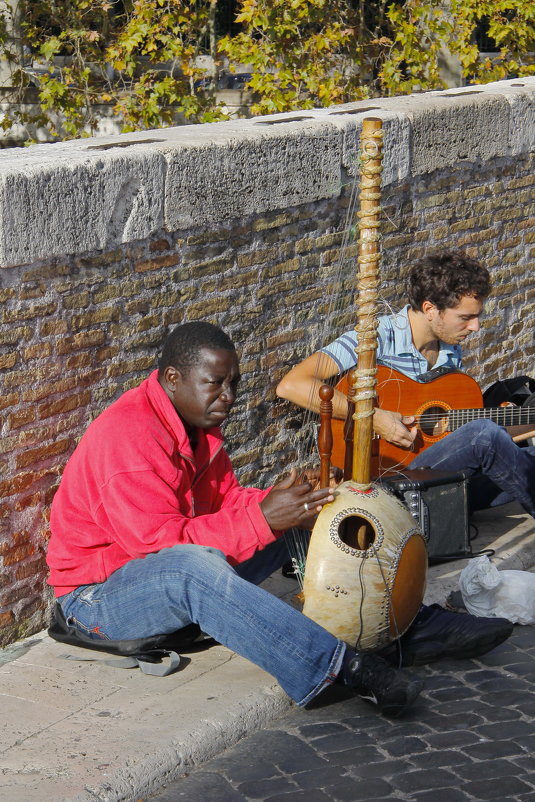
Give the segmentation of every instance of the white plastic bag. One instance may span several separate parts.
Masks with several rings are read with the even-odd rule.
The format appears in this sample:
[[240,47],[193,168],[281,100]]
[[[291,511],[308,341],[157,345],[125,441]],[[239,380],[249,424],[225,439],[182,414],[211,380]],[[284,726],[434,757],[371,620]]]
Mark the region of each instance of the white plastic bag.
[[535,574],[526,571],[514,570],[499,571],[490,561],[487,555],[470,560],[461,573],[459,583],[464,603],[469,613],[478,616],[503,617],[512,622],[526,625],[535,623]]

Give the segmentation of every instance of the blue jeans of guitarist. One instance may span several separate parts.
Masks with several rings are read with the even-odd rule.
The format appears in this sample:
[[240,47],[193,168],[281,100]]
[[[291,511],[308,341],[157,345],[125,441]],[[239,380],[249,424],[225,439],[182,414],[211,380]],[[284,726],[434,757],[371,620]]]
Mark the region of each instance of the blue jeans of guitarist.
[[469,474],[469,502],[471,511],[499,505],[516,500],[535,518],[535,447],[522,448],[515,444],[505,430],[490,420],[483,419],[467,423],[421,453],[408,467],[413,468],[423,467],[454,472],[462,471]]

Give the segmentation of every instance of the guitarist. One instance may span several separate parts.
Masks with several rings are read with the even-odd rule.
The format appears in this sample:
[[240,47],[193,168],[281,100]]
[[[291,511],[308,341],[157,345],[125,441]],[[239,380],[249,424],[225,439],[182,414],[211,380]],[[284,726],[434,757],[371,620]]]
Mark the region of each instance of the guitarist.
[[[417,381],[421,374],[443,367],[462,368],[461,344],[471,333],[479,330],[484,303],[491,290],[489,271],[477,261],[459,252],[439,252],[416,263],[409,272],[407,287],[408,304],[397,314],[379,318],[377,362],[394,369]],[[426,467],[454,472],[463,471],[470,475],[470,503],[473,510],[517,499],[531,515],[535,516],[535,448],[521,448],[515,444],[505,430],[488,419],[469,422],[426,449],[409,464],[409,468]],[[352,329],[297,365],[282,379],[276,389],[277,395],[305,408],[319,411],[319,388],[325,380],[349,370],[356,365],[356,332]],[[404,651],[413,652],[416,662],[425,661],[419,651],[419,641],[416,630],[435,630],[444,647],[441,653],[439,643],[434,659],[440,656],[473,656],[470,647],[463,648],[459,639],[457,652],[448,638],[449,626],[455,626],[449,612],[424,607],[402,640],[408,640]],[[402,415],[394,410],[376,409],[374,416],[374,430],[380,436],[399,447],[410,449],[417,434],[414,418]],[[333,398],[333,416],[344,421],[349,410],[344,393],[336,392]],[[464,628],[477,627],[476,620],[468,618]]]
[[[491,289],[489,272],[480,263],[458,252],[443,252],[421,259],[410,271],[407,283],[408,304],[397,314],[379,318],[377,363],[393,368],[417,382],[420,375],[441,368],[462,369],[461,343],[472,333],[479,330],[484,303]],[[454,472],[461,470],[470,474],[470,503],[473,510],[517,500],[535,517],[535,447],[519,448],[504,430],[486,418],[467,423],[421,452],[407,467],[426,467]],[[278,396],[315,411],[319,410],[318,390],[324,380],[347,371],[356,365],[356,332],[352,329],[297,365],[281,380],[276,391]],[[414,419],[392,410],[376,409],[374,415],[374,430],[382,438],[401,448],[410,449],[417,433]],[[346,395],[336,390],[333,400],[333,417],[346,420],[348,408]]]

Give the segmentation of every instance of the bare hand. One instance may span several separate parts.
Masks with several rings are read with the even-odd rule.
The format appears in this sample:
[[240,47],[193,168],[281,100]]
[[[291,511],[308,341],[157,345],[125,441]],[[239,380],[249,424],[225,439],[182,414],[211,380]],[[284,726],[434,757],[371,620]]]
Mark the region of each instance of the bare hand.
[[318,489],[313,489],[309,482],[297,483],[297,471],[293,468],[289,476],[273,487],[260,504],[261,509],[270,527],[274,530],[284,530],[296,526],[311,529],[318,514],[324,505],[333,501],[334,497],[330,488]]
[[414,424],[415,420],[414,416],[403,416],[399,413],[380,409],[376,409],[374,415],[374,430],[384,439],[396,446],[409,449],[412,445],[417,435],[417,428]]
[[[320,488],[320,473],[319,469],[306,469],[301,476],[301,480],[311,484],[314,491]],[[343,471],[339,468],[331,465],[329,477],[329,487],[334,490],[343,479]]]

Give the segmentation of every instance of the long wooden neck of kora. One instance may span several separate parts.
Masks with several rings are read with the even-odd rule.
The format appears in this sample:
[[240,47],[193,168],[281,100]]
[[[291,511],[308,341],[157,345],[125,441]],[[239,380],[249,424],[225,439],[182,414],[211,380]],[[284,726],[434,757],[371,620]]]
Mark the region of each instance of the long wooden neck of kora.
[[376,394],[377,307],[380,255],[379,237],[383,133],[381,119],[368,118],[363,121],[360,143],[360,169],[358,265],[357,336],[357,366],[350,376],[350,402],[353,407],[353,450],[351,478],[358,484],[367,485],[371,482],[371,467],[374,402]]

